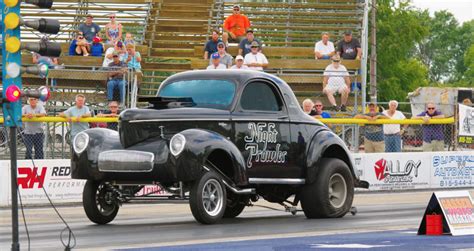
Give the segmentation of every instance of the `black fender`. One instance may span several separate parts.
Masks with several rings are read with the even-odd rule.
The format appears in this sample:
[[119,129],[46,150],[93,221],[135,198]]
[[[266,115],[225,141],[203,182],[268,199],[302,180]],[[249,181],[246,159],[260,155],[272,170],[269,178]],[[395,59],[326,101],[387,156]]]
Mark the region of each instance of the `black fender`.
[[315,132],[312,138],[307,151],[307,160],[306,167],[307,165],[306,179],[306,183],[312,183],[315,181],[318,171],[320,167],[319,162],[323,157],[336,158],[340,159],[345,162],[348,166],[354,178],[356,184],[358,184],[358,178],[354,169],[354,163],[350,152],[343,141],[335,134],[333,132],[326,129],[322,129]]
[[[97,168],[97,162],[99,153],[104,151],[111,150],[123,149],[122,145],[121,145],[118,132],[109,129],[103,128],[94,128],[83,131],[83,132],[89,135],[89,142],[87,147],[85,151],[78,155],[74,151],[72,147],[71,148],[72,153],[71,162],[71,172],[72,178],[79,179],[86,179],[90,177],[94,177],[95,179],[99,179],[103,176],[99,172]],[[92,162],[93,167],[90,166]],[[71,141],[71,146],[73,143]]]
[[[176,162],[178,174],[176,175],[179,177],[188,177],[185,179],[196,179],[204,171],[203,166],[206,162],[211,154],[217,151],[220,153],[225,153],[232,163],[233,177],[233,181],[238,185],[247,185],[248,183],[244,158],[238,148],[229,140],[224,136],[215,132],[201,129],[188,129],[180,132],[185,137],[186,141],[184,149],[176,158]],[[178,173],[180,172],[187,172],[185,173]]]

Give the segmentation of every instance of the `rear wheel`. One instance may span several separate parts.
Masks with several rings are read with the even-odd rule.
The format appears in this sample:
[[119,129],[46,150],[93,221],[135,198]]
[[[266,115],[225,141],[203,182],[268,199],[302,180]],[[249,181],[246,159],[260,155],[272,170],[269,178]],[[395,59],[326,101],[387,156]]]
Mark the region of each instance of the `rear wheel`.
[[86,214],[89,219],[93,222],[97,224],[106,224],[112,221],[116,216],[118,212],[119,208],[119,204],[117,199],[111,186],[107,183],[88,180],[85,185],[83,193],[83,206]]
[[213,224],[220,220],[223,216],[226,208],[226,191],[218,175],[211,171],[207,172],[194,182],[190,191],[190,207],[193,215],[198,222],[205,224]]
[[354,193],[354,183],[352,175],[346,163],[341,160],[332,158],[325,158],[321,160],[319,168],[318,175],[313,183],[305,185],[302,190],[300,196],[302,208],[307,218],[330,218],[343,217],[350,209],[352,204]]

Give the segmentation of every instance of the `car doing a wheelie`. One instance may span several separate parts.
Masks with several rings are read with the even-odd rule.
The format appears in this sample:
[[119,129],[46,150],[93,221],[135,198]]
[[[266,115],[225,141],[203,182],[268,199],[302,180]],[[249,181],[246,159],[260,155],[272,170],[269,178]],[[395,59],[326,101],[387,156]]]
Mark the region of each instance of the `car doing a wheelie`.
[[[293,212],[300,202],[306,218],[331,218],[344,216],[351,208],[354,195],[354,187],[368,187],[368,183],[357,179],[350,154],[343,141],[321,123],[303,112],[289,86],[282,80],[272,75],[255,71],[214,70],[183,72],[170,77],[161,84],[156,97],[142,99],[150,104],[147,109],[127,109],[120,114],[118,132],[102,128],[89,129],[76,135],[73,142],[72,177],[76,179],[87,179],[83,194],[83,206],[89,219],[98,224],[105,224],[113,220],[122,204],[136,199],[173,200],[189,200],[191,211],[196,220],[205,224],[214,224],[222,218],[232,218],[238,216],[245,208],[260,198],[282,205],[289,211]],[[166,196],[136,196],[145,185],[159,185],[168,192]]]

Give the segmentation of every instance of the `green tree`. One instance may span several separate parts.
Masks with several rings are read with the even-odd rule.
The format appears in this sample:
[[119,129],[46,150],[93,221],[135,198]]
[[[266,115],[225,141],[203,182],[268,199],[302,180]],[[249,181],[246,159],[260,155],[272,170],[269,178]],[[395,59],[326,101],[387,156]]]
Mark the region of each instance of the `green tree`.
[[[457,81],[465,80],[466,76],[465,73],[469,68],[465,61],[470,49],[474,44],[474,20],[463,23],[463,25],[459,28],[457,41],[458,49],[456,50],[455,59],[456,64],[455,69],[456,75],[454,76],[454,80]],[[471,71],[473,71],[472,64],[471,65]],[[471,83],[472,83],[472,78],[470,79]]]
[[464,81],[467,82],[468,85],[472,87],[474,84],[474,44],[472,44],[467,51],[464,58],[464,63],[466,70],[464,74]]
[[459,49],[459,30],[458,28],[459,24],[452,14],[446,11],[435,12],[434,18],[430,18],[430,22],[428,24],[430,33],[428,37],[418,44],[418,56],[427,67],[429,67],[429,77],[432,82],[436,82],[445,81],[452,78],[455,74],[456,68],[456,53]]
[[412,57],[416,45],[426,38],[429,33],[429,27],[426,25],[429,21],[429,15],[427,11],[421,11],[411,8],[407,3],[390,0],[379,0],[377,8],[377,71],[378,99],[381,101],[387,101],[391,99],[401,100],[405,100],[408,92],[412,91],[418,87],[427,85],[427,76],[428,72],[427,67],[416,58]]

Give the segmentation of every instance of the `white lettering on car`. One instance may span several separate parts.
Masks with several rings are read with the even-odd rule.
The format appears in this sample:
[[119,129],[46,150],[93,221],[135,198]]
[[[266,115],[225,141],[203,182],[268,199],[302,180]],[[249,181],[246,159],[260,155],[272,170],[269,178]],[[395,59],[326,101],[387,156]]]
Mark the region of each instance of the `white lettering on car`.
[[[253,162],[268,163],[285,163],[287,151],[280,151],[281,144],[277,143],[277,139],[278,131],[274,128],[277,126],[273,123],[252,123],[254,122],[248,124],[248,128],[251,134],[247,136],[244,139],[246,143],[244,149],[249,151],[249,155],[247,161],[247,167],[251,168]],[[275,143],[275,150],[267,150],[268,144],[271,143]]]

